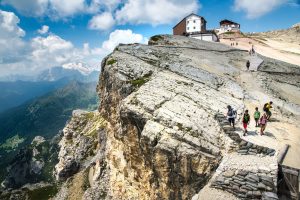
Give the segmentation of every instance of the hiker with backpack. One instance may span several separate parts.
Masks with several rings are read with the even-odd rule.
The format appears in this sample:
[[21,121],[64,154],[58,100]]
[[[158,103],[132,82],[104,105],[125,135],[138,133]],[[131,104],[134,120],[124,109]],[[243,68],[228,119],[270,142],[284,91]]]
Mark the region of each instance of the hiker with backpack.
[[258,107],[255,108],[254,117],[256,125],[257,128],[259,126],[260,112],[258,110]]
[[263,110],[265,111],[267,116],[267,120],[269,120],[272,114],[270,110],[272,109],[270,108],[274,108],[272,106],[273,102],[271,101],[268,103],[264,104]]
[[228,108],[227,115],[228,120],[230,124],[230,127],[232,124],[233,128],[235,128],[235,124],[236,112],[229,104],[227,107]]
[[260,127],[261,125],[260,135],[264,135],[264,133],[267,123],[268,119],[267,121],[267,115],[265,112],[262,117],[260,119]]
[[247,125],[248,126],[250,122],[250,117],[249,112],[250,111],[246,110],[243,116],[243,120],[242,123],[243,121],[244,132],[243,136],[244,136],[248,133],[247,129]]
[[251,61],[247,60],[246,65],[248,72],[250,67],[250,62]]

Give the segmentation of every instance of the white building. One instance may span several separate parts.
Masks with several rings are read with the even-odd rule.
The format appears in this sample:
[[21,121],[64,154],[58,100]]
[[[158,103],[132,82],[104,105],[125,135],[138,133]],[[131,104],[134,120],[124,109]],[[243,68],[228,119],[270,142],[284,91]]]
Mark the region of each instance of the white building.
[[194,14],[190,14],[179,22],[176,26],[173,27],[173,34],[176,35],[182,35],[191,37],[207,41],[215,41],[215,42],[219,41],[218,37],[215,33],[214,31],[209,31],[206,29],[206,25],[207,21],[202,17],[198,15]]
[[219,35],[220,34],[227,32],[240,32],[240,24],[237,23],[226,19],[221,21],[220,22],[220,27],[221,28],[217,29]]

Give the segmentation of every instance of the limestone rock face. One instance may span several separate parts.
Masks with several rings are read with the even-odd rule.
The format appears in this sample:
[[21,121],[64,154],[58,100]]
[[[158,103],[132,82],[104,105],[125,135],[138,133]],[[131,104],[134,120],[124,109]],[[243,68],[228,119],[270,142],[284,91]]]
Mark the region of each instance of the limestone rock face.
[[[180,36],[157,36],[151,38],[148,45],[135,44],[129,45],[119,45],[114,52],[102,60],[102,71],[97,89],[101,102],[99,108],[99,113],[93,114],[82,112],[74,112],[73,117],[63,131],[64,136],[60,144],[59,162],[56,168],[56,176],[58,180],[66,180],[55,199],[130,199],[134,200],[143,199],[200,199],[204,197],[217,199],[231,197],[232,193],[241,198],[253,197],[260,198],[264,192],[275,192],[275,183],[277,179],[277,169],[271,169],[276,161],[274,157],[276,150],[256,145],[246,141],[235,131],[230,127],[225,116],[229,104],[237,111],[237,121],[241,119],[241,114],[245,108],[245,98],[253,98],[243,89],[248,83],[242,82],[240,74],[244,67],[249,53],[216,43],[207,42]],[[269,170],[267,175],[264,169],[257,168],[253,161],[260,163],[265,163]],[[260,184],[256,186],[242,187],[247,180]],[[269,68],[271,61],[266,60],[262,67],[265,71]],[[223,183],[227,185],[234,185],[234,190],[218,186]],[[210,187],[211,183],[216,180],[214,189]],[[224,195],[216,187],[227,191]],[[265,77],[275,77],[264,72]],[[268,186],[265,179],[271,179]],[[293,78],[285,80],[294,82]],[[234,176],[237,181],[231,182]],[[260,176],[256,176],[257,170]]]
[[55,166],[55,171],[56,179],[60,181],[66,179],[74,174],[81,168],[85,166],[85,162],[89,162],[89,158],[92,158],[96,152],[95,152],[98,142],[98,129],[104,124],[104,120],[100,117],[98,112],[81,112],[77,111],[73,112],[73,116],[70,122],[66,126],[63,130],[63,137],[59,144],[60,150],[58,157],[60,162]]
[[[201,188],[205,185],[222,158],[222,151],[226,143],[219,124],[215,118],[216,114],[225,112],[228,104],[232,105],[240,113],[244,106],[242,101],[244,97],[242,88],[235,82],[230,79],[238,72],[231,64],[238,61],[234,58],[243,53],[218,44],[188,39],[184,37],[176,37],[162,36],[167,44],[178,45],[177,49],[166,46],[157,46],[135,45],[118,46],[114,52],[103,61],[101,78],[98,88],[101,99],[100,114],[111,123],[111,129],[107,133],[108,152],[107,163],[110,170],[109,181],[111,185],[108,196],[121,199],[189,199]],[[184,44],[185,48],[178,48]]]

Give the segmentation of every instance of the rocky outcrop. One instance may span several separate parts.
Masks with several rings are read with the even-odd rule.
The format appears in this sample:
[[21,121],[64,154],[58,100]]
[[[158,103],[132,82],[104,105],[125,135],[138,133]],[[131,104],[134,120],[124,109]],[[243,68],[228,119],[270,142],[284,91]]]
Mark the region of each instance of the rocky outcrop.
[[105,125],[105,120],[99,116],[99,112],[90,112],[75,110],[73,113],[73,117],[63,130],[63,137],[59,144],[60,150],[58,157],[59,161],[55,168],[55,173],[56,179],[60,181],[65,180],[69,177],[78,172],[80,168],[84,168],[89,159],[93,157],[98,144],[98,129]]
[[14,158],[11,162],[7,169],[7,174],[4,181],[1,184],[2,187],[6,189],[10,188],[11,189],[16,189],[22,186],[27,183],[37,183],[41,181],[52,181],[52,170],[57,160],[57,144],[54,137],[54,140],[49,141],[44,138],[40,136],[36,136],[32,141],[30,145],[21,149]]
[[[218,194],[227,191],[236,195],[241,198],[259,198],[264,194],[269,195],[276,190],[277,172],[275,154],[276,150],[253,144],[246,141],[235,131],[229,127],[224,115],[229,104],[238,111],[237,122],[245,108],[244,101],[246,93],[237,81],[241,69],[245,64],[248,53],[219,44],[201,41],[189,38],[177,36],[158,36],[150,38],[149,45],[134,44],[130,45],[119,45],[114,51],[102,61],[102,71],[97,89],[101,102],[98,113],[93,113],[92,118],[90,113],[83,113],[75,114],[64,130],[64,136],[60,144],[59,163],[56,167],[57,180],[66,180],[56,199],[81,198],[88,199],[192,199],[201,199],[200,194],[196,195],[203,187],[208,188],[212,186],[218,189]],[[270,62],[266,61],[263,65],[267,66]],[[268,171],[260,171],[264,167]],[[226,192],[226,196],[233,195]],[[239,175],[242,170],[244,175]]]
[[[180,37],[176,38],[166,37],[169,44],[175,45],[179,43],[185,43],[185,48],[176,48],[160,46],[130,45],[117,47],[116,51],[104,60],[99,90],[101,97],[100,114],[111,123],[112,129],[108,131],[108,140],[111,145],[107,159],[110,171],[110,181],[113,186],[108,194],[116,198],[153,199],[188,199],[207,183],[220,161],[226,140],[221,137],[227,137],[221,134],[219,125],[214,116],[220,111],[224,111],[229,102],[236,108],[243,109],[243,92],[240,86],[231,80],[230,76],[222,76],[222,71],[232,75],[236,72],[231,65],[234,55],[242,53],[221,45],[196,41],[188,42],[188,38]],[[208,58],[218,56],[213,64]],[[218,71],[219,74],[211,73]]]

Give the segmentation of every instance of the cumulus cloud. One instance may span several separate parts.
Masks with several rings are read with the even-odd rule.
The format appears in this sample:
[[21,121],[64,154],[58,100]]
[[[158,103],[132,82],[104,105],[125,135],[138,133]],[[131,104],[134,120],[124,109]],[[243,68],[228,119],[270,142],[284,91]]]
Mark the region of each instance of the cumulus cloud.
[[290,3],[294,3],[298,1],[290,0],[245,0],[235,0],[234,5],[234,9],[237,11],[244,11],[249,19],[259,18],[260,17],[285,4]]
[[88,24],[89,29],[96,30],[108,30],[112,28],[115,23],[115,21],[111,13],[109,12],[104,12],[104,13],[94,16],[89,22],[89,26]]
[[[1,76],[18,73],[26,75],[35,74],[42,70],[56,66],[61,66],[68,63],[80,62],[85,63],[94,68],[100,66],[101,60],[103,57],[112,52],[115,47],[120,43],[143,43],[148,42],[146,38],[139,34],[134,33],[130,30],[114,30],[109,36],[108,40],[104,41],[98,48],[90,48],[89,43],[84,43],[82,47],[80,48],[75,47],[71,41],[68,41],[52,33],[35,37],[28,41],[23,38],[25,35],[25,31],[18,26],[20,20],[14,13],[2,11],[0,10],[0,72]],[[49,27],[45,25],[38,31],[41,33],[46,33],[49,31]]]
[[[56,20],[84,13],[95,14],[90,24],[94,25],[94,29],[103,30],[101,27],[110,27],[114,20],[112,19],[117,19],[117,24],[124,24],[128,23],[135,24],[150,24],[154,25],[170,23],[180,19],[186,15],[190,14],[192,12],[196,12],[200,7],[198,0],[187,0],[185,1],[179,0],[107,0],[32,0],[3,0],[2,4],[12,5],[16,10],[22,14],[30,16],[48,16],[51,18]],[[107,22],[103,22],[98,19],[105,19],[110,20]]]
[[45,14],[47,10],[49,2],[49,0],[25,0],[27,1],[21,0],[3,0],[2,3],[3,4],[10,5],[12,6],[22,14],[30,16],[40,16]]
[[178,0],[129,0],[122,8],[116,11],[116,18],[119,23],[123,24],[127,23],[136,24],[150,24],[154,25],[171,23],[184,17],[192,12],[196,12],[200,7],[200,6],[197,0],[188,0],[184,1]]
[[121,44],[138,43],[145,43],[147,42],[147,38],[144,37],[140,34],[133,33],[132,30],[128,29],[129,30],[116,30],[110,34],[109,38],[108,40],[103,42],[102,46],[102,50],[105,51],[109,52],[109,53],[113,51],[113,50],[118,44],[123,43]]
[[49,0],[50,6],[51,6],[50,9],[54,12],[54,16],[58,15],[58,16],[62,17],[71,16],[77,13],[83,12],[85,8],[85,0],[71,0],[73,1],[67,0]]
[[44,25],[41,27],[42,28],[38,30],[38,33],[43,34],[44,34],[48,33],[49,29],[49,27],[50,26]]
[[37,69],[43,67],[43,68],[47,68],[55,66],[59,66],[67,62],[71,62],[72,60],[76,60],[77,58],[76,50],[71,42],[63,39],[56,35],[50,35],[46,37],[40,37],[33,38],[31,42],[31,46],[32,50],[29,56],[29,59],[33,62],[31,63],[35,63],[31,66]]
[[18,25],[20,21],[18,17],[13,13],[0,10],[0,47],[1,45],[0,52],[0,63],[11,63],[16,61],[17,60],[21,59],[23,56],[24,51],[26,51],[25,47],[26,47],[25,43],[22,38],[23,37],[25,36],[25,31],[18,26]]
[[109,11],[109,12],[114,10],[121,4],[122,0],[92,0],[90,4],[87,7],[87,11],[91,13],[96,13],[100,11],[98,10],[105,10]]
[[89,13],[93,14],[101,12],[105,10],[109,11],[113,11],[120,4],[122,0],[25,0],[1,0],[1,4],[5,5],[9,5],[13,7],[20,13],[27,16],[37,16],[41,17],[44,16],[48,16],[53,19],[58,20],[56,19],[64,18],[76,15],[76,14]]
[[130,29],[126,30],[118,30],[118,29],[110,33],[108,40],[107,40],[102,43],[101,47],[97,48],[93,48],[91,49],[88,44],[84,44],[84,50],[85,54],[83,62],[87,63],[91,66],[98,66],[99,69],[100,67],[100,60],[113,51],[116,46],[121,43],[123,44],[136,43],[146,43],[148,40],[140,34],[134,33]]

